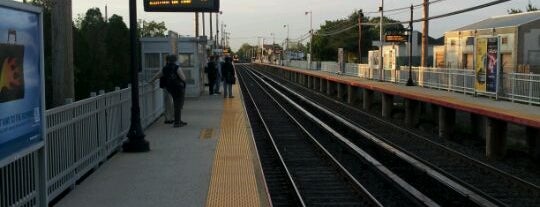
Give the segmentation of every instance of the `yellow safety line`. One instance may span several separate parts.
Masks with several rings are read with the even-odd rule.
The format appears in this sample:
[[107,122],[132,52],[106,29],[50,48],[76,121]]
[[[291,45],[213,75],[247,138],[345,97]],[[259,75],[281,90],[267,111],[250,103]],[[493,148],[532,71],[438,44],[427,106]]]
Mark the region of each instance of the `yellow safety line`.
[[248,128],[247,120],[244,114],[242,104],[239,93],[238,84],[233,87],[235,98],[231,99],[227,98],[224,102],[224,109],[221,124],[221,129],[214,160],[209,190],[206,205],[209,207],[219,206],[224,207],[230,206],[235,207],[245,206],[250,207],[260,206],[260,202],[252,157],[252,153],[250,150],[250,135]]

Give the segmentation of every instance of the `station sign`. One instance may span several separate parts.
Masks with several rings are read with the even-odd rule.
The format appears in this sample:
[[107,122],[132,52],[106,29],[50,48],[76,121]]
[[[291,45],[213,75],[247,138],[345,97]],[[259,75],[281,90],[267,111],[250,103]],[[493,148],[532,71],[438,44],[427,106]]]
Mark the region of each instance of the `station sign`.
[[408,42],[408,36],[406,35],[385,35],[385,42]]
[[3,1],[0,5],[0,48],[0,166],[6,159],[23,156],[27,151],[43,146],[45,134],[44,113],[45,106],[44,93],[43,46],[42,18],[41,9],[17,2]]
[[220,6],[220,0],[144,0],[144,10],[147,12],[219,12]]

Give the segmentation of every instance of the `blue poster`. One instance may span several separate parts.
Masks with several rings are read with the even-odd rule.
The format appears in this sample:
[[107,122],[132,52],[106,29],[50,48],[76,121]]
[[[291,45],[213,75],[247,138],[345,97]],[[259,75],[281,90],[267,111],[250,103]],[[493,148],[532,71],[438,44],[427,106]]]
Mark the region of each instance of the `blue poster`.
[[499,38],[496,37],[492,38],[488,38],[487,41],[487,50],[486,71],[486,90],[489,92],[496,92],[497,90],[497,85],[498,63],[498,39]]
[[44,141],[43,120],[43,98],[42,89],[43,85],[42,80],[43,72],[41,63],[42,59],[42,48],[40,14],[38,13],[20,10],[0,5],[0,123],[0,160],[5,158],[34,144]]

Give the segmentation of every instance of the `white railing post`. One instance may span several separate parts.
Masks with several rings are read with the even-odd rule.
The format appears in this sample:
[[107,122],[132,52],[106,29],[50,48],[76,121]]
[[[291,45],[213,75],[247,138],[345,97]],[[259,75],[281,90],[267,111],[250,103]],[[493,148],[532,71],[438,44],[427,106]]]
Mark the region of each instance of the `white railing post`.
[[532,105],[533,101],[533,74],[531,71],[529,74],[529,105]]

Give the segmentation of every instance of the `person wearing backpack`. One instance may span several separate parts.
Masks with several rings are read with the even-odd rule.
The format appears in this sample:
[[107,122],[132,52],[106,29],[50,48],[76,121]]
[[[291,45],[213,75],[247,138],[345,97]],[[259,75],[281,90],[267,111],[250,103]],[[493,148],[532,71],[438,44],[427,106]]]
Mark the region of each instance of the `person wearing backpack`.
[[181,68],[176,64],[177,58],[175,55],[168,55],[166,58],[167,63],[157,75],[151,80],[152,84],[158,77],[160,80],[160,87],[166,89],[168,93],[172,96],[173,100],[174,110],[174,128],[181,127],[187,125],[187,123],[181,120],[181,111],[183,107],[184,103],[185,91],[186,84],[185,82],[186,78]]

